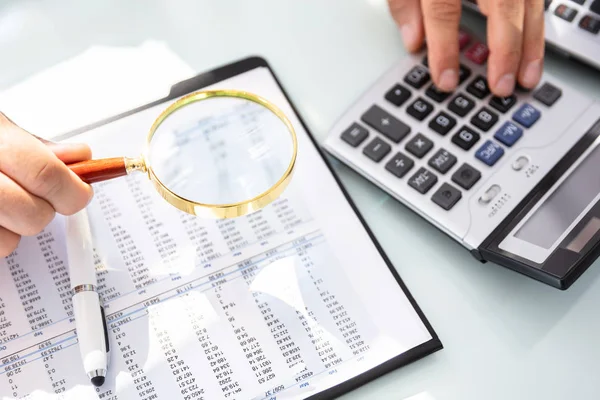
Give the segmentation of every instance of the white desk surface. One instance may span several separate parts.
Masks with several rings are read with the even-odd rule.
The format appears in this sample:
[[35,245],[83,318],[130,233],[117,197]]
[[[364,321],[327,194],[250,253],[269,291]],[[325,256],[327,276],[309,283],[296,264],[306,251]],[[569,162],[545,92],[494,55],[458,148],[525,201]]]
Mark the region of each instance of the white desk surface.
[[[600,399],[600,311],[600,264],[596,263],[565,293],[491,264],[480,264],[457,244],[351,171],[340,164],[337,169],[351,194],[387,253],[442,340],[445,349],[416,363],[386,375],[343,397],[347,399],[475,400],[488,399]],[[0,92],[95,45],[123,47],[140,45],[146,38],[162,41],[197,72],[252,54],[262,55],[270,62],[313,133],[321,140],[344,109],[404,52],[399,34],[387,11],[385,0],[314,0],[292,1],[270,0],[205,1],[143,0],[66,1],[0,0]],[[548,70],[593,96],[600,98],[600,72],[550,54],[545,65]],[[468,15],[464,20],[479,33],[484,32],[483,21]]]

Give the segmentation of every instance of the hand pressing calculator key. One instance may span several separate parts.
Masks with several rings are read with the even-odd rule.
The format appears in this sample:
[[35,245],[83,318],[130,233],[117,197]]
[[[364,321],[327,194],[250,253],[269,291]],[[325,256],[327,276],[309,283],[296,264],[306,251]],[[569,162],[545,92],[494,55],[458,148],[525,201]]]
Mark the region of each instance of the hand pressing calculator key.
[[461,58],[459,86],[453,93],[440,92],[432,83],[425,54],[406,56],[374,83],[335,124],[324,144],[325,149],[398,200],[411,208],[465,247],[480,261],[491,261],[558,288],[566,289],[593,263],[600,251],[600,105],[546,73],[538,87],[530,91],[518,91],[505,98],[492,96],[485,76],[488,47],[464,30],[460,35]]

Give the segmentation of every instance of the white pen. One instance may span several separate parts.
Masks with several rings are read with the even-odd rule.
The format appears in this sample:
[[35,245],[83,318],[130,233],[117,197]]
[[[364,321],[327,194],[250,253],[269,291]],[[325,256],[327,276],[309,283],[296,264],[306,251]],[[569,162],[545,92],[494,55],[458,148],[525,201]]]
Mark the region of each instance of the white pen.
[[104,383],[107,372],[109,346],[104,313],[97,290],[97,282],[93,254],[92,236],[86,209],[66,218],[67,249],[71,286],[73,293],[72,301],[79,346],[85,372],[94,386],[99,387]]

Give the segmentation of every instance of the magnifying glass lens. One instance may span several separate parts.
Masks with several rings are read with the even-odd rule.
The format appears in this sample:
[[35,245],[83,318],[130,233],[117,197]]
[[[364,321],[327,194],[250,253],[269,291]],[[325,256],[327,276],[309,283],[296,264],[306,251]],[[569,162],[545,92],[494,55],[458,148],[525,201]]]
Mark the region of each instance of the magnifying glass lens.
[[244,202],[254,198],[269,190],[284,177],[293,157],[294,143],[290,131],[284,122],[269,109],[253,101],[235,97],[213,97],[205,100],[194,102],[178,109],[166,118],[156,130],[149,144],[147,156],[148,167],[165,187],[180,197],[197,203],[218,205]]

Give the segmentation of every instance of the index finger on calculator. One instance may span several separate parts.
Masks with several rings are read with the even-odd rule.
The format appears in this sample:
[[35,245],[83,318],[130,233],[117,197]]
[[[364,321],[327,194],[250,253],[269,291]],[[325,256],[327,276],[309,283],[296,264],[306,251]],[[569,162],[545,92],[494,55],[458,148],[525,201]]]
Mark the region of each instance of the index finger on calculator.
[[542,74],[544,55],[545,42],[544,35],[544,0],[526,0],[523,41],[523,53],[519,71],[519,81],[521,85],[529,89],[533,88],[538,84]]
[[423,0],[422,4],[427,42],[429,66],[433,80],[437,87],[443,91],[451,91],[455,89],[458,83],[459,75],[459,50],[458,35],[461,13],[461,4],[460,0]]
[[508,96],[512,94],[515,88],[516,78],[521,59],[523,39],[524,9],[524,0],[494,0],[488,2],[488,25],[487,32],[490,55],[488,62],[488,79],[491,91],[498,96]]
[[34,137],[13,124],[0,114],[0,171],[7,175],[24,189],[32,194],[48,201],[57,212],[64,215],[70,215],[84,208],[89,202],[92,196],[92,189],[74,174],[49,148]]
[[420,2],[420,0],[388,0],[388,5],[390,12],[401,32],[405,47],[406,47],[409,52],[414,52],[420,49],[423,44],[424,38],[424,30]]

